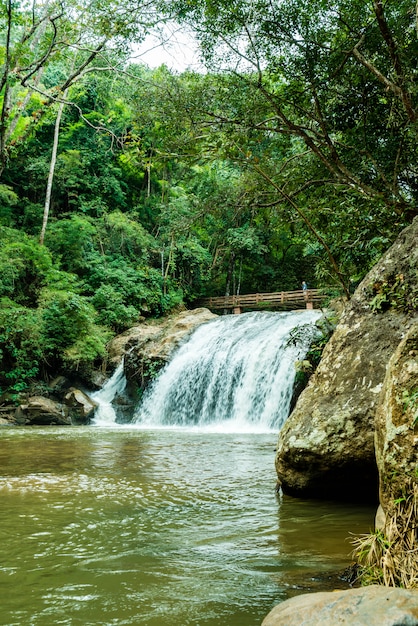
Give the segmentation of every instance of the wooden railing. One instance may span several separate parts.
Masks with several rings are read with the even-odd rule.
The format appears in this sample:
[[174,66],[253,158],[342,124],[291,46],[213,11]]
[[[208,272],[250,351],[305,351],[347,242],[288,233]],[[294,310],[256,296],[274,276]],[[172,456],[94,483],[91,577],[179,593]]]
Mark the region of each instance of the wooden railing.
[[322,291],[318,289],[307,289],[309,290],[287,291],[268,293],[246,294],[205,298],[198,301],[197,305],[216,310],[226,309],[259,308],[289,308],[293,307],[306,308],[314,308],[316,303],[317,307],[326,297]]

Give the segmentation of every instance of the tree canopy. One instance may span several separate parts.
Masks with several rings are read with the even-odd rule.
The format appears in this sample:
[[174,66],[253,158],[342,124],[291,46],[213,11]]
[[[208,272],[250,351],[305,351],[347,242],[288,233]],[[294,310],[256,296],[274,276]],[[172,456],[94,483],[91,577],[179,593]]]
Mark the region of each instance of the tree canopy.
[[[7,2],[0,9],[0,175],[0,393],[15,397],[37,380],[46,379],[61,368],[82,375],[103,358],[108,338],[136,323],[139,317],[163,315],[182,302],[190,306],[201,296],[298,289],[302,282],[349,294],[416,212],[418,188],[417,155],[417,37],[414,5],[404,0],[313,1],[307,4],[299,0],[203,0],[197,3],[186,0],[86,1]],[[195,32],[207,71],[175,73],[163,67],[153,70],[132,61],[130,50],[151,30],[173,19]]]

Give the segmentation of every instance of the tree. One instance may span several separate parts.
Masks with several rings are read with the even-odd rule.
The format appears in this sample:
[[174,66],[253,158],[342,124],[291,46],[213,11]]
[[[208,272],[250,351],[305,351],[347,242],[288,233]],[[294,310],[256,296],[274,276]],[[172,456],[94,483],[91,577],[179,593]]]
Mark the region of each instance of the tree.
[[[141,40],[149,26],[159,19],[155,9],[155,3],[150,0],[137,0],[124,9],[117,0],[109,0],[100,4],[90,0],[75,3],[71,0],[60,2],[49,0],[39,5],[34,2],[31,11],[25,4],[19,5],[7,0],[4,12],[0,14],[0,22],[4,27],[5,36],[2,48],[3,66],[0,78],[0,176],[4,171],[10,151],[15,143],[41,118],[47,107],[54,103],[59,103],[61,114],[63,105],[77,106],[67,100],[68,90],[73,84],[88,73],[94,71],[99,72],[114,69],[126,58],[130,42]],[[38,109],[29,117],[28,112],[34,94],[39,94],[41,98]],[[59,63],[60,71],[45,73],[52,67],[57,68]],[[113,49],[119,51],[110,58],[107,52]],[[79,114],[83,117],[83,110],[78,107]],[[48,199],[45,203],[46,215]]]
[[193,26],[201,41],[203,53],[212,69],[217,71],[218,90],[210,108],[200,107],[200,125],[222,137],[231,158],[259,174],[270,189],[270,197],[264,200],[279,209],[296,213],[326,251],[329,261],[347,290],[346,272],[335,249],[337,241],[332,231],[323,229],[324,205],[347,226],[346,209],[358,206],[361,221],[377,216],[376,228],[354,228],[347,242],[349,248],[379,237],[383,246],[416,214],[417,187],[416,156],[416,82],[415,61],[418,50],[414,18],[408,2],[368,2],[364,0],[332,2],[319,0],[306,4],[298,0],[283,2],[267,0],[227,2],[223,0],[207,0],[198,4],[179,1],[171,5],[179,17]]
[[[43,246],[48,221],[51,202],[52,187],[55,170],[58,149],[59,135],[61,120],[64,107],[64,101],[61,101],[59,105],[55,123],[54,137],[50,164],[46,191],[43,218],[39,242]],[[64,100],[66,99],[68,94],[68,87],[64,92],[63,96]]]

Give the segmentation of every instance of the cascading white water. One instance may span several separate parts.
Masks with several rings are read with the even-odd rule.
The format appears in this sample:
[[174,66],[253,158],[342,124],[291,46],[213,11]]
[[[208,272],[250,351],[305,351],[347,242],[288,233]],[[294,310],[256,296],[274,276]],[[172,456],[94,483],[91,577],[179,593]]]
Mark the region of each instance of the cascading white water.
[[[146,393],[134,416],[134,422],[143,426],[195,426],[218,430],[251,431],[277,429],[281,427],[288,415],[295,374],[295,361],[303,359],[317,330],[314,323],[321,315],[317,310],[281,313],[250,313],[220,317],[199,327],[180,348]],[[295,332],[301,325],[305,328]]]
[[90,395],[92,398],[98,405],[94,417],[93,424],[100,426],[108,426],[115,423],[116,418],[116,414],[112,406],[112,402],[117,394],[123,392],[126,386],[126,380],[123,368],[123,359],[122,361],[115,370],[112,376],[100,390]]

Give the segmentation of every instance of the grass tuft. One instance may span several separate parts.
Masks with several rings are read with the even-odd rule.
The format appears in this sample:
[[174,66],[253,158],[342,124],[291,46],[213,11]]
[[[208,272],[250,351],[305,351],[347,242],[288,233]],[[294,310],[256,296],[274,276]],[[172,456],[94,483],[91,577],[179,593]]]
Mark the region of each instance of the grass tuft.
[[409,589],[418,588],[418,484],[411,480],[408,486],[408,495],[395,501],[387,514],[385,530],[359,536],[352,541],[354,548],[353,556],[359,566],[359,579],[362,584],[378,584]]

